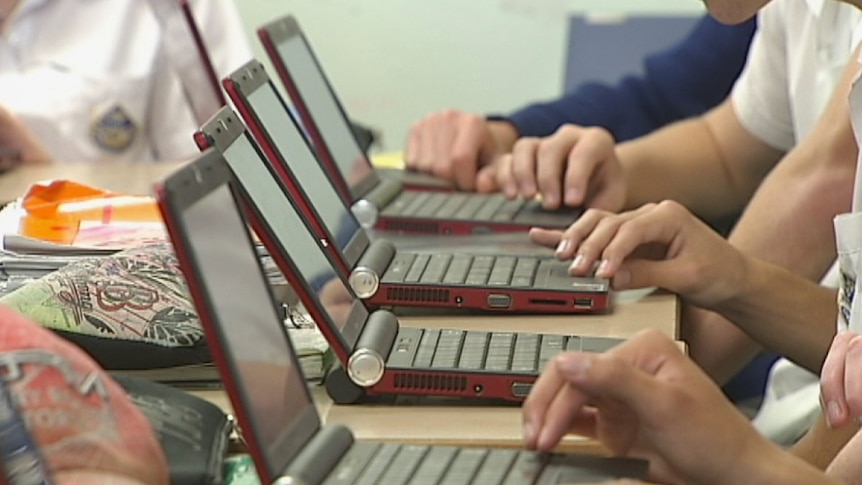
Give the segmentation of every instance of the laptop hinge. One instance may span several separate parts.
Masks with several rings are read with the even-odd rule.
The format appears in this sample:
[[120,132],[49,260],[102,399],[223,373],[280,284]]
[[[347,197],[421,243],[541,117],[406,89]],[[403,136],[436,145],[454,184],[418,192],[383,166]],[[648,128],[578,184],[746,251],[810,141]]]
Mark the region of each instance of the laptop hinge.
[[352,211],[357,219],[364,228],[373,228],[377,221],[380,211],[385,207],[401,193],[403,189],[402,184],[396,180],[388,178],[379,180],[381,181],[361,199],[355,202],[352,207]]
[[349,279],[351,287],[359,298],[366,299],[375,295],[378,289],[381,278],[383,274],[394,258],[396,253],[396,247],[391,241],[383,239],[379,239],[372,242],[368,249],[362,256],[355,267],[351,272]]
[[369,387],[375,385],[382,379],[385,368],[385,363],[394,344],[399,328],[397,318],[391,312],[384,310],[378,310],[370,315],[359,337],[355,348],[348,361],[346,370],[352,382],[362,387]]
[[322,483],[326,477],[335,467],[342,457],[352,445],[354,441],[352,434],[349,429],[341,425],[334,424],[322,427],[312,438],[288,466],[283,475],[275,480],[273,484],[315,484]]

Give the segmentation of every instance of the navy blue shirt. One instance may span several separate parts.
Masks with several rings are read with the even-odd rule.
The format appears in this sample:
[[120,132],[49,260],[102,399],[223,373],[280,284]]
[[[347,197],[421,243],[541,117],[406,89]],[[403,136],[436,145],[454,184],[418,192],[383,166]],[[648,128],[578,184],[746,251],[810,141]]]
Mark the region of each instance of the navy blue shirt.
[[548,136],[567,123],[589,126],[600,126],[610,131],[619,142],[641,136],[672,122],[701,114],[714,107],[726,98],[743,67],[756,25],[754,18],[740,25],[724,25],[706,14],[683,41],[668,49],[646,57],[644,75],[625,77],[615,86],[598,83],[585,83],[574,91],[555,101],[531,105],[504,118],[513,124],[521,136]]

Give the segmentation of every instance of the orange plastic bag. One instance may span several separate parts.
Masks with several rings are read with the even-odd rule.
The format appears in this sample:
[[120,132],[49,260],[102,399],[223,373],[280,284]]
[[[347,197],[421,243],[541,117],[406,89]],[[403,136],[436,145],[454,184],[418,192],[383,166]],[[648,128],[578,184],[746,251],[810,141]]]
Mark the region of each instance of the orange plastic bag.
[[19,229],[20,234],[29,237],[57,243],[72,244],[83,221],[107,224],[114,222],[161,222],[161,216],[153,198],[146,196],[132,196],[110,192],[66,180],[58,180],[45,184],[34,184],[24,197],[21,205],[25,212],[21,219]]

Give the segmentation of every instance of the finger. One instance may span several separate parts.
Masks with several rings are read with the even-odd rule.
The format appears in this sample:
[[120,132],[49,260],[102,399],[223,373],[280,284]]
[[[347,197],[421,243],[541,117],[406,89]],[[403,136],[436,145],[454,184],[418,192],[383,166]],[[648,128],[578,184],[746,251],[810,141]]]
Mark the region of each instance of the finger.
[[440,116],[435,114],[426,118],[423,124],[423,128],[419,140],[419,153],[416,162],[415,169],[426,172],[431,172],[436,161],[434,158],[437,133],[440,120]]
[[850,343],[854,337],[853,333],[846,331],[837,334],[833,340],[821,371],[821,397],[829,426],[833,428],[843,426],[849,420],[848,408],[845,397],[845,373],[846,369],[845,365]]
[[408,134],[407,147],[405,151],[405,164],[408,169],[415,169],[418,165],[418,161],[420,154],[422,131],[424,127],[423,122],[425,120],[420,120],[412,125]]
[[563,437],[569,434],[574,425],[584,411],[584,407],[588,401],[588,396],[575,387],[564,383],[559,389],[547,407],[544,414],[541,428],[537,430],[538,434],[535,444],[535,449],[542,451],[549,451],[557,446]]
[[536,449],[539,437],[546,425],[549,409],[559,393],[566,387],[565,383],[556,367],[549,364],[534,383],[528,396],[522,406],[523,429],[525,444],[528,449]]
[[500,191],[500,188],[497,182],[497,176],[498,164],[502,163],[502,159],[509,156],[507,154],[497,158],[494,161],[483,167],[477,172],[476,179],[476,191],[482,193],[488,193]]
[[501,190],[505,197],[512,199],[516,198],[518,195],[518,188],[512,173],[513,158],[513,154],[508,154],[501,157],[495,165],[496,168],[494,172],[495,178],[495,185]]
[[446,111],[438,121],[434,134],[432,159],[433,163],[430,171],[437,176],[449,180],[453,180],[453,168],[451,165],[451,156],[454,142],[458,127],[452,120],[453,115]]
[[530,239],[535,243],[541,245],[552,248],[558,248],[562,240],[563,232],[558,230],[545,229],[541,228],[531,228],[529,232]]
[[605,130],[598,128],[591,128],[583,132],[578,142],[568,153],[566,166],[564,203],[568,206],[579,206],[584,204],[589,184],[594,174],[599,170],[602,163],[608,163],[609,157],[613,157],[614,141],[611,135]]
[[561,204],[563,199],[562,192],[563,178],[566,168],[569,152],[579,141],[581,129],[573,126],[564,126],[553,135],[543,140],[538,147],[536,165],[536,176],[539,193],[542,194],[544,207],[551,209],[558,208]]
[[859,419],[862,414],[862,383],[858,377],[857,370],[862,368],[862,337],[856,334],[849,344],[847,354],[845,365],[845,398],[848,408],[848,412],[851,418]]
[[562,239],[557,247],[556,254],[557,258],[563,260],[575,258],[571,265],[579,272],[586,271],[584,259],[575,256],[576,251],[581,243],[596,227],[605,217],[610,217],[611,213],[595,210],[588,210],[563,232]]
[[517,194],[528,200],[532,199],[537,195],[536,176],[536,157],[540,141],[536,138],[522,138],[514,145],[512,153],[512,159],[511,176],[513,180],[506,183],[515,185]]
[[483,142],[488,130],[484,120],[477,117],[470,117],[465,119],[456,134],[452,143],[451,161],[452,173],[458,187],[464,190],[473,190],[476,183],[476,177],[483,149]]

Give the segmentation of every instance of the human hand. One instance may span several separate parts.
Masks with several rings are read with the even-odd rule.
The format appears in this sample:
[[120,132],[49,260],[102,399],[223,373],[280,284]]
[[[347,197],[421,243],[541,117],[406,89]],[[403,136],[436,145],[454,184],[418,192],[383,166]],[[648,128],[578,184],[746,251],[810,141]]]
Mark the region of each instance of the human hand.
[[492,190],[488,185],[478,183],[477,176],[483,167],[491,164],[504,153],[508,152],[518,135],[514,127],[506,122],[491,122],[479,115],[450,109],[429,115],[413,124],[409,133],[405,158],[407,168],[430,173],[443,178],[454,181],[459,189],[486,192]]
[[502,191],[509,198],[521,197],[529,200],[541,194],[543,207],[554,210],[562,205],[573,207],[582,206],[619,212],[625,201],[626,190],[622,169],[616,156],[614,139],[609,132],[600,128],[588,128],[572,125],[565,125],[547,138],[521,138],[515,144],[511,154],[499,158],[493,166],[479,176],[482,182]]
[[525,444],[529,449],[552,450],[565,434],[572,432],[597,439],[614,455],[646,458],[650,463],[649,479],[665,483],[748,483],[779,450],[759,435],[742,415],[728,402],[715,384],[665,336],[654,330],[646,330],[603,354],[565,353],[551,361],[538,379],[523,406]]
[[653,287],[660,287],[679,294],[696,305],[710,309],[743,291],[751,260],[736,249],[681,205],[670,200],[656,204],[647,204],[638,209],[617,214],[593,209],[586,212],[565,231],[533,228],[530,233],[533,242],[556,248],[556,256],[562,260],[573,259],[569,272],[577,276],[591,274],[594,268],[596,277],[611,279],[613,288],[619,290]]
[[31,163],[48,162],[52,160],[51,156],[34,135],[16,116],[1,106],[0,107],[0,147],[17,151],[19,159],[23,163]]
[[836,335],[825,360],[821,373],[821,397],[824,412],[830,427],[836,428],[841,427],[849,423],[851,419],[859,420],[862,416],[862,384],[857,377],[857,372],[862,369],[862,335],[849,331],[842,331]]

